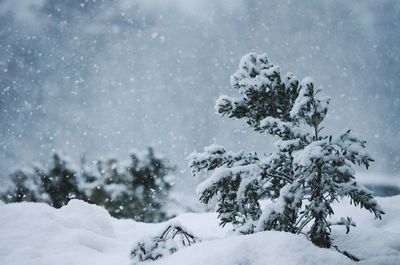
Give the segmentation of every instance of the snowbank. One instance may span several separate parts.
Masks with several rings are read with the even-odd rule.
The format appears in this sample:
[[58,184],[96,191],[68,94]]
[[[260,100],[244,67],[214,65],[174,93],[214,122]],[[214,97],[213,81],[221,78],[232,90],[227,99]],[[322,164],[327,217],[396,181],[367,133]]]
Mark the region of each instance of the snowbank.
[[[23,203],[0,205],[0,265],[67,265],[93,264],[100,265],[131,264],[129,254],[135,242],[142,237],[152,235],[165,224],[147,224],[135,222],[131,220],[119,220],[112,218],[103,208],[73,199],[68,205],[60,209],[55,209],[44,204],[34,203]],[[224,265],[240,264],[244,265],[291,264],[301,265],[314,264],[353,264],[350,260],[336,251],[316,248],[302,236],[276,232],[264,232],[252,235],[238,236],[230,232],[229,228],[219,228],[215,213],[197,213],[193,214],[184,214],[175,218],[204,241],[181,250],[174,254],[154,262],[149,262],[145,264],[193,264]],[[342,227],[332,231],[337,245],[362,259],[359,264],[389,265],[400,264],[400,196],[395,197],[378,198],[379,202],[387,213],[382,221],[374,220],[370,213],[348,206],[336,207],[336,218],[351,215],[358,225],[347,235]]]

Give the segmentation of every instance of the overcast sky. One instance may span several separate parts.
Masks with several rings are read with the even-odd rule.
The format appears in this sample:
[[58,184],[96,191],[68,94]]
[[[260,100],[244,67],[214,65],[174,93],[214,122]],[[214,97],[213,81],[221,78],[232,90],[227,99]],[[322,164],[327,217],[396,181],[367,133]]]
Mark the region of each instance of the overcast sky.
[[129,150],[153,146],[156,152],[162,153],[179,166],[180,186],[192,186],[194,181],[190,175],[185,157],[194,150],[200,151],[206,144],[219,143],[233,150],[268,152],[272,150],[272,138],[252,132],[243,122],[233,121],[218,117],[214,112],[214,100],[221,94],[235,95],[229,84],[229,77],[233,74],[242,55],[251,51],[266,52],[270,60],[280,66],[282,72],[293,72],[300,79],[308,75],[333,99],[325,125],[325,133],[337,133],[350,128],[367,140],[369,149],[376,161],[370,169],[375,173],[385,175],[398,175],[400,160],[400,79],[400,1],[275,1],[167,0],[160,1],[8,0],[0,0],[0,167],[3,177],[16,167],[29,166],[35,161],[46,163],[54,150],[62,151],[77,163],[83,154],[90,159],[113,156],[127,160]]

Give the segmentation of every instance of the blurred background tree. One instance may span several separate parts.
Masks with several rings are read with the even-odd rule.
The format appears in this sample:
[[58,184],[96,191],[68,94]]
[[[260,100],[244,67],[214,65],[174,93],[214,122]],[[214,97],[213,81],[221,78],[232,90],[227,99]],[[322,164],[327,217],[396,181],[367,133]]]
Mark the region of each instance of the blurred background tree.
[[168,161],[155,155],[152,148],[148,148],[145,153],[136,152],[130,154],[130,161],[127,163],[121,163],[115,159],[110,159],[103,161],[97,161],[95,172],[89,172],[85,169],[82,170],[83,180],[82,189],[84,190],[89,202],[99,205],[103,205],[114,217],[121,218],[131,218],[138,221],[151,222],[157,222],[165,220],[167,217],[164,207],[168,201],[168,196],[173,184],[173,177],[169,174],[175,170],[175,166],[170,165]]
[[151,147],[144,152],[131,152],[129,162],[121,162],[116,159],[97,160],[91,165],[86,164],[85,159],[82,159],[81,169],[77,170],[58,154],[54,154],[49,166],[36,166],[31,170],[18,170],[9,175],[9,186],[0,194],[0,199],[7,203],[27,201],[34,202],[44,202],[56,208],[64,206],[72,199],[79,199],[105,207],[110,214],[117,218],[131,218],[137,221],[150,222],[159,222],[165,220],[169,217],[165,209],[169,199],[169,193],[172,188],[174,178],[171,174],[176,168],[166,159],[156,155]]

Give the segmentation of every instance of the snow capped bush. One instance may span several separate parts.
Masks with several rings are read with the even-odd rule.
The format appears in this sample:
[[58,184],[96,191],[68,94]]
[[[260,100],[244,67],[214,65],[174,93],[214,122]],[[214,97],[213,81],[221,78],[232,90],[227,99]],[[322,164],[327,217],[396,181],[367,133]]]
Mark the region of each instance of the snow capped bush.
[[27,171],[18,170],[9,176],[12,183],[8,189],[0,194],[1,199],[6,202],[19,202],[23,201],[44,202],[56,208],[59,208],[65,205],[72,199],[85,199],[85,196],[78,186],[78,179],[77,172],[68,165],[67,161],[58,154],[54,154],[48,167],[37,165],[31,170]]
[[84,190],[89,202],[104,206],[114,217],[123,218],[131,218],[137,221],[152,222],[164,221],[167,217],[164,207],[168,201],[168,196],[173,184],[173,179],[170,174],[175,168],[165,159],[155,154],[152,148],[148,148],[145,152],[131,152],[129,161],[125,162],[120,162],[114,159],[110,159],[105,161],[97,161],[96,165],[97,169],[83,172],[83,178],[82,189]]
[[0,194],[0,199],[6,202],[19,202],[23,201],[44,202],[56,208],[62,207],[74,198],[83,200],[105,207],[112,216],[119,218],[131,218],[138,221],[151,222],[163,221],[168,218],[165,207],[168,203],[168,197],[173,185],[173,178],[171,174],[175,168],[164,158],[154,153],[153,149],[149,148],[143,152],[131,152],[129,161],[121,162],[115,159],[99,160],[91,167],[83,163],[81,170],[76,170],[62,158],[55,153],[49,167],[36,166],[31,172],[18,170],[10,176],[10,187]]
[[195,243],[201,241],[191,233],[179,223],[170,223],[162,231],[159,235],[155,236],[152,238],[146,238],[136,243],[135,247],[131,253],[131,257],[134,265],[144,261],[149,260],[155,260],[160,258],[166,255],[170,255],[176,252],[181,248],[193,245]]
[[[334,213],[331,204],[348,196],[352,203],[373,213],[379,220],[384,212],[373,198],[372,193],[355,180],[354,164],[367,167],[373,160],[365,150],[366,142],[355,136],[349,130],[337,137],[322,134],[322,125],[327,113],[330,99],[322,94],[321,90],[315,89],[312,78],[306,77],[300,83],[292,73],[287,74],[282,79],[279,67],[270,63],[265,54],[249,53],[240,60],[239,69],[231,76],[231,87],[238,91],[238,97],[222,96],[217,100],[216,109],[219,115],[237,119],[243,119],[255,131],[279,137],[275,145],[276,151],[265,157],[260,157],[256,154],[235,153],[215,145],[205,148],[203,153],[192,153],[189,157],[189,165],[194,176],[202,172],[211,174],[197,189],[201,202],[208,204],[213,197],[217,199],[217,210],[221,224],[231,223],[235,230],[245,233],[251,233],[267,230],[274,230],[305,234],[316,246],[327,248],[334,246],[330,234],[332,224],[346,226],[347,233],[354,223],[351,217],[342,217],[339,222],[333,223],[328,220]],[[273,202],[262,210],[259,202],[265,198]],[[342,252],[351,258],[356,259],[349,254]]]

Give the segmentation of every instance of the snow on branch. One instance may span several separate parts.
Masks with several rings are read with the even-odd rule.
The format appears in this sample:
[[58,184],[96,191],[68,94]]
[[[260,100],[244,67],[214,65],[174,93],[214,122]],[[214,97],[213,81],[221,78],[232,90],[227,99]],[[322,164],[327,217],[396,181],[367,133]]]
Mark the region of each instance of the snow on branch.
[[[373,198],[372,193],[356,182],[354,164],[367,167],[373,160],[366,150],[366,142],[348,131],[336,137],[324,135],[322,123],[326,116],[330,99],[322,94],[321,90],[315,88],[312,78],[305,77],[300,84],[293,74],[289,73],[282,79],[279,67],[270,63],[264,54],[249,53],[240,60],[239,69],[231,76],[231,87],[239,92],[237,97],[221,96],[217,102],[217,113],[236,119],[242,119],[255,131],[279,137],[275,144],[275,151],[261,159],[256,155],[230,152],[219,146],[206,147],[203,153],[194,153],[189,157],[191,170],[194,175],[200,171],[212,172],[209,177],[197,187],[201,202],[208,204],[214,198],[217,202],[217,211],[222,224],[231,223],[236,231],[244,233],[253,233],[258,231],[273,230],[305,234],[316,246],[324,248],[334,247],[330,233],[332,223],[327,220],[334,214],[331,204],[345,197],[350,197],[352,203],[366,209],[374,214],[376,218],[380,218],[384,212]],[[349,217],[334,223],[345,225],[348,232],[353,223]],[[265,198],[271,202],[262,211],[259,202]]]
[[191,233],[179,223],[170,223],[162,232],[152,238],[139,241],[131,252],[131,258],[134,264],[138,264],[145,261],[150,260],[156,260],[164,256],[173,254],[181,248],[190,246],[200,241],[200,240]]

